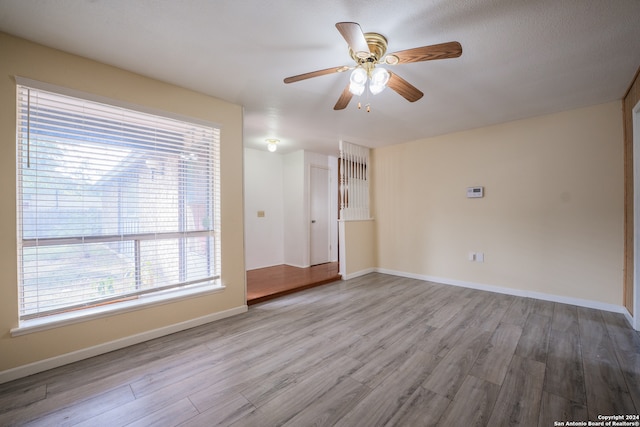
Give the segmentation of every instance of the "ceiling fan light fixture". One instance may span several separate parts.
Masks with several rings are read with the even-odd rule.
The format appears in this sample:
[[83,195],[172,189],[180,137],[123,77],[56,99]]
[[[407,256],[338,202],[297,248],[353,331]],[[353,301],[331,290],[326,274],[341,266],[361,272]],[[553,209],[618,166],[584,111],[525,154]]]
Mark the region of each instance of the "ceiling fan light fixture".
[[382,68],[375,68],[371,74],[371,79],[369,84],[369,88],[370,92],[374,95],[378,94],[383,91],[387,84],[389,80],[389,73],[386,69]]
[[364,92],[365,86],[368,78],[367,73],[363,68],[357,67],[359,68],[355,68],[351,74],[350,79],[349,91],[353,94],[359,96]]
[[459,42],[454,41],[412,48],[386,54],[388,45],[386,37],[378,33],[372,32],[364,33],[357,22],[337,22],[336,27],[348,45],[350,57],[355,61],[355,66],[340,66],[310,72],[285,78],[284,83],[291,83],[316,77],[353,70],[351,74],[349,83],[343,90],[333,110],[342,110],[346,108],[354,95],[361,96],[368,84],[370,93],[374,95],[380,93],[388,86],[396,93],[410,102],[415,102],[422,98],[424,94],[417,88],[396,74],[382,69],[377,70],[378,65],[390,66],[411,63],[460,57],[462,53],[462,47]]
[[268,139],[266,140],[267,144],[267,148],[269,152],[275,152],[277,149],[277,143],[280,141],[277,139]]
[[365,87],[365,85],[360,85],[352,83],[351,83],[349,87],[349,91],[354,95],[359,96],[363,94]]

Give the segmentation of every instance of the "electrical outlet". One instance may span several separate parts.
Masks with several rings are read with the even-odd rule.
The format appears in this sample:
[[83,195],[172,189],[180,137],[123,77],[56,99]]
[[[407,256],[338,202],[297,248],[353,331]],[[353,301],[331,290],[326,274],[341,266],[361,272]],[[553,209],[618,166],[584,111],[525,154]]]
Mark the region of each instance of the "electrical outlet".
[[257,217],[261,218],[264,217],[265,217],[265,211],[264,211],[260,210],[262,211],[257,211]]
[[476,255],[475,258],[476,262],[484,263],[484,254],[483,252],[479,252],[474,255]]

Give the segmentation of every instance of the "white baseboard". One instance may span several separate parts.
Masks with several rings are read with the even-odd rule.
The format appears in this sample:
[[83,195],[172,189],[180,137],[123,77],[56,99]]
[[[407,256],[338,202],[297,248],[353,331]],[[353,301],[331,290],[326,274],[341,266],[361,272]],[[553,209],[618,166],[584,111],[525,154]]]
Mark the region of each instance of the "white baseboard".
[[625,307],[591,300],[563,296],[532,291],[509,288],[463,281],[453,279],[424,275],[415,274],[380,268],[374,270],[380,273],[444,284],[510,295],[537,299],[596,309],[623,314],[632,326],[633,324],[631,316]]
[[308,268],[312,266],[310,265],[301,265],[289,263],[285,263],[280,265],[292,266],[290,267],[301,268]]
[[628,322],[632,327],[633,328],[638,331],[640,330],[640,328],[636,328],[636,326],[634,322],[634,319],[630,312],[625,308],[627,307],[623,307],[623,314],[627,320]]
[[374,268],[371,268],[367,269],[356,272],[349,274],[342,275],[342,280],[347,280],[366,275],[367,274],[372,273],[378,271]]
[[152,330],[75,351],[0,372],[0,384],[50,369],[78,361],[116,350],[153,339],[229,317],[246,312],[248,308],[247,304],[235,308],[219,312]]

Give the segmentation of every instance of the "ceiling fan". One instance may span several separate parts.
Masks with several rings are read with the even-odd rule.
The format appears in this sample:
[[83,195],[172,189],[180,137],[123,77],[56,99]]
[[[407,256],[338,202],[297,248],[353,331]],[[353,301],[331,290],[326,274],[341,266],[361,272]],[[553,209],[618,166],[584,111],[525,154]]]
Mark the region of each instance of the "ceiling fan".
[[352,70],[349,83],[343,91],[333,110],[341,110],[347,107],[353,95],[362,95],[368,82],[370,92],[374,95],[380,92],[387,86],[409,101],[414,102],[420,99],[423,95],[421,91],[396,74],[378,66],[400,64],[458,57],[462,54],[462,48],[459,42],[455,41],[403,50],[385,55],[387,48],[387,40],[383,35],[376,33],[363,33],[359,24],[354,22],[340,22],[335,25],[348,44],[351,58],[356,62],[356,66],[340,66],[311,72],[285,78],[283,83],[291,83],[315,77]]

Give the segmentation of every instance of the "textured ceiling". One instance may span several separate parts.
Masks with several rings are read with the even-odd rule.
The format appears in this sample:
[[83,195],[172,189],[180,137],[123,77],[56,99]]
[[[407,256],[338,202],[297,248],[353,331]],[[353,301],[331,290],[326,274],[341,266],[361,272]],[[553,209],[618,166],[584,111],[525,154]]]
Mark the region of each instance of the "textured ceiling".
[[[279,138],[281,152],[303,149],[335,155],[339,139],[375,147],[621,99],[640,65],[640,0],[326,0],[319,2],[284,0],[0,0],[0,31],[224,99],[245,106],[245,146],[264,149],[265,138]],[[336,66],[353,64],[344,40],[334,26],[337,21],[357,21],[365,32],[378,32],[388,37],[389,52],[456,40],[464,47],[461,58],[397,65],[391,69],[425,93],[425,97],[412,104],[389,89],[369,99],[372,111],[357,110],[355,97],[345,111],[333,111],[333,107],[348,80],[348,73],[334,74],[285,85],[283,77]]]

